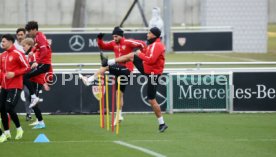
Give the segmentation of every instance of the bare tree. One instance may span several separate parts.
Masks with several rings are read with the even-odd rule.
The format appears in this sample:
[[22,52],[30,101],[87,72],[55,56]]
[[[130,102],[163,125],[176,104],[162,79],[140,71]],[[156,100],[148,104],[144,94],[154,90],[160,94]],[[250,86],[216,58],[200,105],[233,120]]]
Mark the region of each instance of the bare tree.
[[86,23],[86,16],[85,18],[86,14],[86,0],[75,0],[75,4],[74,8],[72,27],[74,28],[78,28],[85,27]]

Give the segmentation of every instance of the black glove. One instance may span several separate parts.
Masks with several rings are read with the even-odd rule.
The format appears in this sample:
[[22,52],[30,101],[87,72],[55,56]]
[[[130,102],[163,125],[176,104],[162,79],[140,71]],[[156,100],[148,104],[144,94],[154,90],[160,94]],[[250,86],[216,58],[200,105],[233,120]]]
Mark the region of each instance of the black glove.
[[136,56],[138,53],[139,52],[143,52],[139,49],[141,48],[134,48],[133,51]]
[[100,52],[101,63],[102,67],[107,67],[108,65],[108,58],[104,56],[102,52]]
[[97,36],[98,39],[102,39],[105,34],[103,33],[99,33]]

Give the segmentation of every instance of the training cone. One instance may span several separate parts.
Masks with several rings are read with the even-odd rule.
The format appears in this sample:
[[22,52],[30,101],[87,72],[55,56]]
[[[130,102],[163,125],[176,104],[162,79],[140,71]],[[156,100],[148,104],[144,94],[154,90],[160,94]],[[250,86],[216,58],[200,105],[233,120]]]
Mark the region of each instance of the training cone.
[[35,139],[34,143],[46,143],[50,142],[48,138],[47,138],[45,134],[39,134],[37,138]]

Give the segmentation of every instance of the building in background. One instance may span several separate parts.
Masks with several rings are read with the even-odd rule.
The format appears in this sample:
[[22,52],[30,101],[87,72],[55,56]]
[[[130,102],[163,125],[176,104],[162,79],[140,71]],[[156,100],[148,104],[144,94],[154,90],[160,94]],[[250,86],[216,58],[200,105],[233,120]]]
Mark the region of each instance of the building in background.
[[[171,17],[170,15],[171,26],[231,26],[233,30],[233,52],[267,52],[267,23],[276,23],[276,0],[171,0]],[[12,26],[17,27],[24,26],[27,20],[37,20],[41,25],[55,27],[65,26],[66,27],[71,27],[73,22],[73,17],[75,4],[76,0],[0,0],[0,23],[1,27],[8,27]],[[84,21],[84,26],[91,27],[114,27],[115,25],[119,25],[133,2],[134,1],[115,0],[111,1],[107,0],[103,0],[99,1],[95,0],[82,0],[86,4],[84,14],[85,16]],[[151,20],[152,12],[152,8],[159,7],[161,11],[161,16],[166,23],[168,16],[164,16],[164,0],[153,0],[149,1],[145,0],[139,0],[140,3],[144,11],[147,21]],[[124,25],[126,27],[145,27],[137,5],[135,6]],[[165,29],[166,33],[171,31]]]

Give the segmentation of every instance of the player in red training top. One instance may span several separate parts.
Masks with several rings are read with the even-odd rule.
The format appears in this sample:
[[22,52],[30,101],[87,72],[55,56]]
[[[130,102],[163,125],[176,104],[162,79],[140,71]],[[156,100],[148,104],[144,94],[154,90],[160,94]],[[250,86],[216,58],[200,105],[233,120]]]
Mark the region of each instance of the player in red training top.
[[[30,78],[31,83],[32,83],[35,88],[35,93],[38,97],[40,91],[42,90],[43,84],[47,83],[45,77],[45,75],[47,74],[43,73],[41,74],[40,74]],[[42,129],[46,127],[46,126],[43,119],[39,105],[35,105],[32,109],[34,112],[37,119],[38,120],[29,125],[36,125],[32,128],[35,129]],[[25,52],[27,54],[32,50],[32,46],[34,46],[34,42],[32,38],[27,38],[22,41],[22,45]],[[33,56],[28,57],[28,61],[31,66],[34,61],[35,61],[40,52],[38,51],[36,52],[35,52]],[[28,103],[29,102],[30,102],[31,97],[25,97],[26,101],[29,99]]]
[[1,54],[0,63],[0,72],[1,70],[0,77],[1,86],[0,101],[0,107],[2,122],[5,132],[6,139],[1,136],[0,142],[4,142],[8,139],[11,139],[11,136],[8,123],[8,117],[7,113],[9,114],[16,127],[17,131],[15,138],[17,140],[23,138],[23,129],[22,129],[16,111],[15,113],[15,108],[17,104],[20,97],[20,94],[23,88],[23,75],[30,70],[29,64],[28,63],[23,52],[20,51],[15,48],[14,43],[15,40],[13,36],[9,34],[4,34],[1,39],[1,46],[6,51]]
[[24,85],[26,85],[30,92],[31,98],[31,103],[29,107],[31,108],[35,106],[38,103],[39,99],[37,95],[35,93],[35,89],[33,85],[30,80],[30,78],[41,74],[49,72],[51,68],[51,64],[52,52],[51,48],[47,40],[45,35],[42,32],[38,31],[38,23],[35,21],[31,21],[26,24],[25,28],[27,31],[29,36],[33,38],[34,38],[35,44],[35,45],[29,54],[29,56],[34,55],[34,52],[39,52],[39,54],[36,59],[31,66],[31,71],[24,76]]
[[[112,33],[113,40],[108,42],[104,42],[102,38],[103,38],[104,34],[103,33],[99,33],[97,37],[98,38],[97,42],[100,49],[114,51],[115,57],[119,57],[125,55],[126,55],[132,52],[136,49],[140,49],[142,51],[146,48],[146,44],[144,42],[136,40],[128,39],[124,38],[124,34],[123,30],[119,27],[115,27]],[[105,71],[109,71],[110,74],[115,75],[116,79],[118,76],[123,76],[127,79],[121,81],[122,82],[120,86],[121,96],[120,109],[121,111],[122,110],[123,104],[123,98],[126,86],[128,82],[129,76],[130,74],[133,70],[134,66],[132,62],[128,62],[118,62],[118,64],[115,64],[111,66],[105,67],[101,67],[98,72],[88,78],[81,75],[80,76],[84,83],[87,86],[92,84],[94,80],[98,78],[98,75],[102,75]],[[120,110],[119,118],[119,122],[123,120],[122,113]],[[116,85],[117,83],[117,79],[116,80]],[[115,122],[117,121],[116,119]]]
[[165,61],[165,48],[164,44],[160,41],[160,37],[161,33],[160,29],[156,27],[152,27],[154,28],[151,28],[147,35],[147,42],[148,46],[146,50],[144,52],[139,50],[135,53],[131,53],[127,55],[117,58],[109,60],[108,59],[103,57],[102,61],[102,65],[103,67],[107,66],[111,66],[117,62],[121,62],[132,61],[136,67],[141,73],[141,74],[146,75],[148,79],[147,84],[147,94],[148,100],[152,107],[153,111],[154,111],[159,123],[159,130],[160,132],[164,132],[168,127],[165,123],[162,115],[160,107],[157,101],[156,100],[156,90],[160,80],[159,78],[161,74],[162,75],[164,67]]

